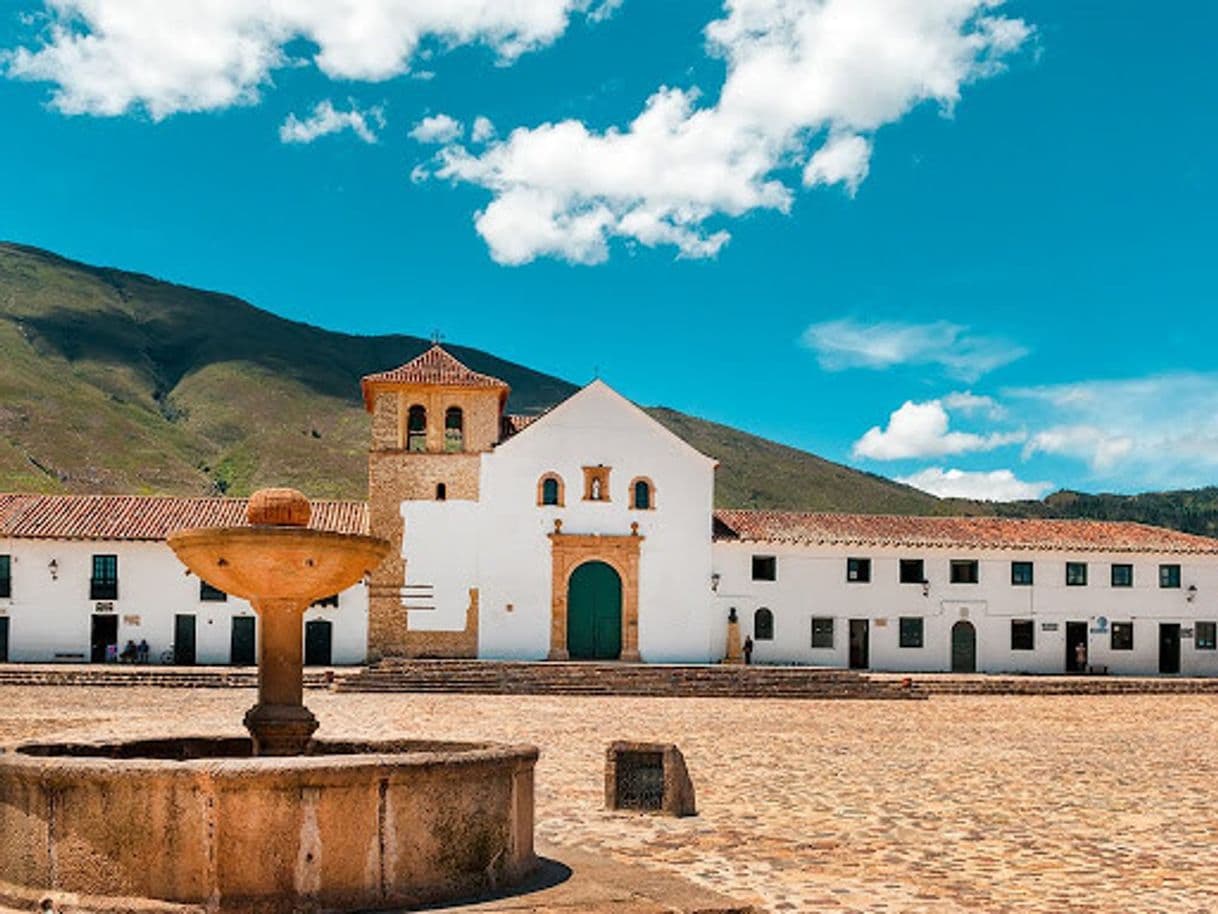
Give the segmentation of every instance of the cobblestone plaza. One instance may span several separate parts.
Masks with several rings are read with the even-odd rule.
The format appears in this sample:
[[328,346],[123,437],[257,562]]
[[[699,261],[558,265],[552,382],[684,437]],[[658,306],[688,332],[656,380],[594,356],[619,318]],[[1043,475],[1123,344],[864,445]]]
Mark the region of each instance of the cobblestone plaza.
[[[319,735],[480,739],[535,743],[543,753],[538,768],[538,838],[553,847],[572,846],[670,872],[771,911],[964,913],[969,912],[1157,912],[1199,914],[1217,909],[1218,814],[1212,801],[1218,769],[1213,697],[1184,695],[1097,697],[937,697],[925,702],[790,701],[433,695],[358,695],[311,692],[306,700],[321,720]],[[251,698],[245,689],[206,689],[1,687],[0,740],[240,732],[235,723]],[[675,742],[683,750],[696,787],[700,816],[680,821],[602,812],[604,746],[618,738]]]

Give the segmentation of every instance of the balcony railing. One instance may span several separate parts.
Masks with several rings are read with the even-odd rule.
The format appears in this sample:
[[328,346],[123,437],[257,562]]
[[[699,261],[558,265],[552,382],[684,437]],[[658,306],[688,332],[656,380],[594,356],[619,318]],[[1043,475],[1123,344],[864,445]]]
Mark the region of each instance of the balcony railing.
[[90,599],[95,600],[113,600],[118,598],[118,581],[113,579],[100,579],[94,578],[90,580]]

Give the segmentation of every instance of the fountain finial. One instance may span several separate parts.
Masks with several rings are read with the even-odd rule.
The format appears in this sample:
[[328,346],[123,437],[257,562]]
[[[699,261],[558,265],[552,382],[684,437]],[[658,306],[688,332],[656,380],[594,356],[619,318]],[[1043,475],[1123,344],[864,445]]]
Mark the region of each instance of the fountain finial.
[[255,526],[307,527],[311,517],[311,507],[307,498],[300,492],[291,488],[266,488],[256,492],[250,497],[247,507],[247,520],[250,525]]

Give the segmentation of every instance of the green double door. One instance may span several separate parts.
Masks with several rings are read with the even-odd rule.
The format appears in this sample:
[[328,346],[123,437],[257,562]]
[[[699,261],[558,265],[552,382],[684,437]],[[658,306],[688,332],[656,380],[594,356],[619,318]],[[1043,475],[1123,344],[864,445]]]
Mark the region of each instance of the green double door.
[[593,561],[579,566],[572,574],[568,586],[568,604],[567,623],[568,653],[571,659],[599,660],[604,659],[619,659],[621,652],[622,607],[622,584],[617,572],[606,563]]

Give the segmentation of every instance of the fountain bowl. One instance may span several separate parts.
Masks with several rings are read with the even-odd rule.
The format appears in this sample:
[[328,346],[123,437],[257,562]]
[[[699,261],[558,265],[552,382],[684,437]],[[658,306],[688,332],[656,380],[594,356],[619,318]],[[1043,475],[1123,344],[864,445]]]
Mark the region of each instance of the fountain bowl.
[[403,908],[471,895],[520,882],[536,867],[533,845],[533,772],[538,750],[530,746],[414,741],[376,742],[313,740],[307,755],[256,758],[250,738],[199,737],[87,743],[29,743],[0,749],[0,904],[31,911],[49,898],[57,910],[165,914],[267,914],[271,912]]

